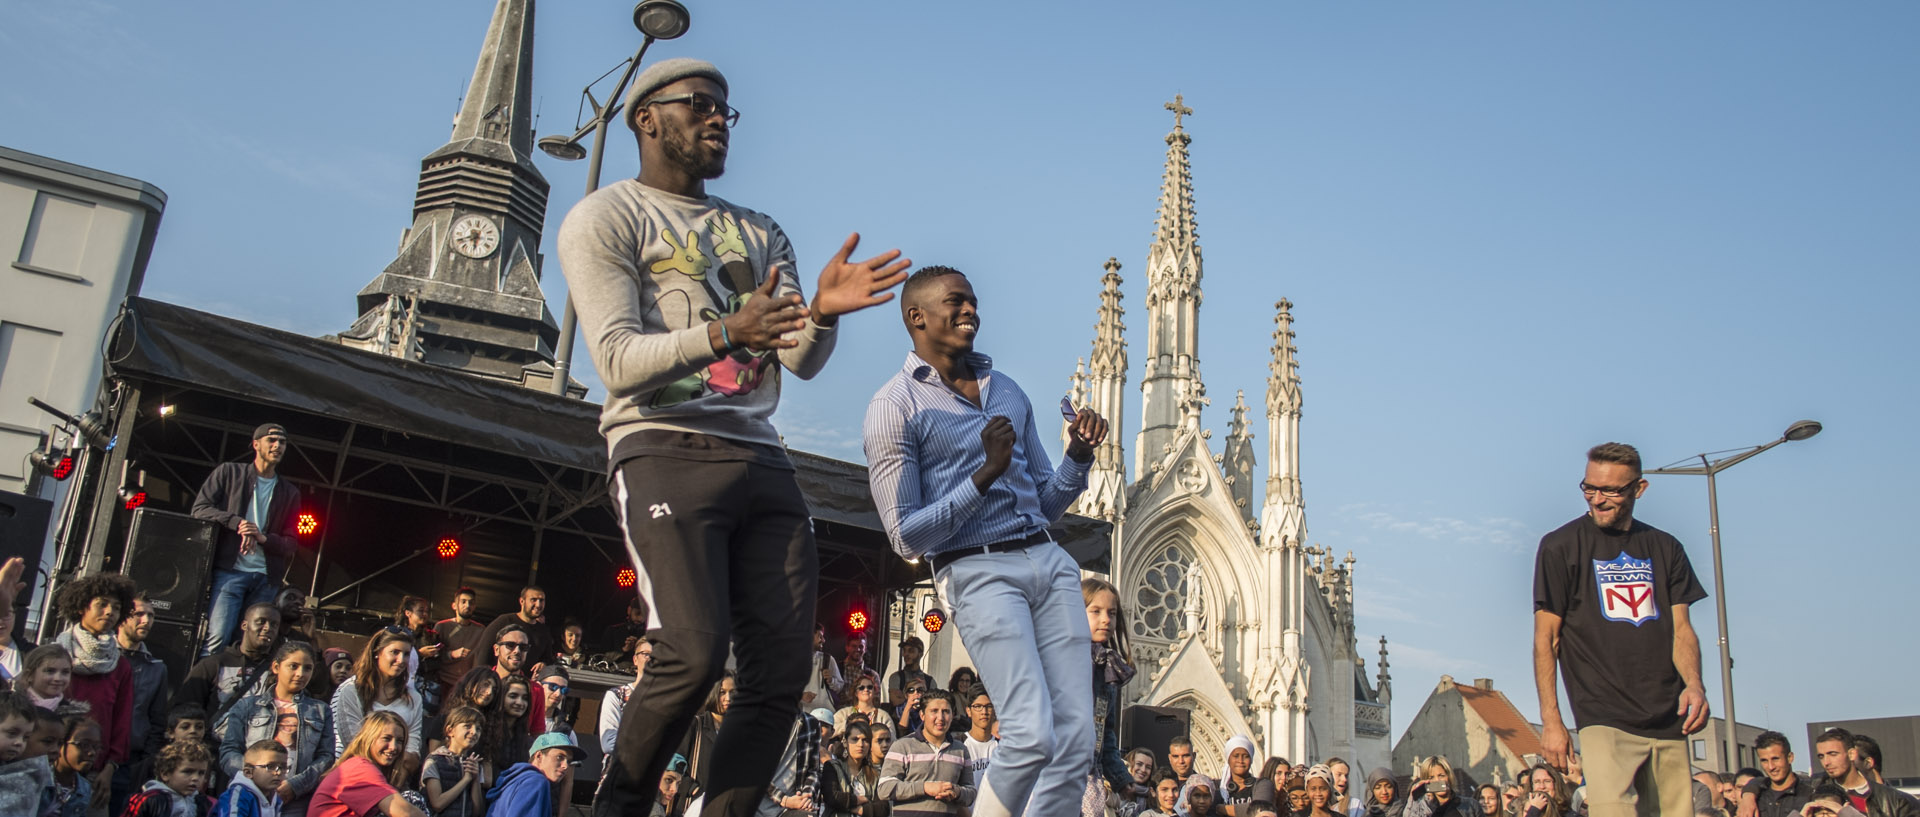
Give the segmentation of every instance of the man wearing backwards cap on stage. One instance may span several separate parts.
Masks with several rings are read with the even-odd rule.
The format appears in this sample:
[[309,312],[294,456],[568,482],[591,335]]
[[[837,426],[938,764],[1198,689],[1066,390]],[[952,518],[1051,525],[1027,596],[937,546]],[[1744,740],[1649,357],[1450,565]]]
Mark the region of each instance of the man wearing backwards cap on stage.
[[253,433],[251,461],[222,463],[213,470],[194,499],[192,516],[219,525],[213,560],[209,624],[200,655],[216,654],[233,642],[242,611],[254,604],[273,602],[296,548],[295,519],[301,492],[276,470],[289,447],[286,429],[276,422],[258,426]]
[[595,814],[645,814],[653,804],[662,772],[727,660],[730,638],[737,661],[737,686],[708,766],[706,813],[745,817],[760,803],[790,728],[795,704],[807,681],[818,564],[808,510],[770,416],[778,404],[783,368],[806,380],[822,369],[835,343],[837,321],[845,314],[888,301],[910,263],[896,249],[862,262],[850,262],[859,234],[850,236],[821,272],[811,302],[803,297],[793,249],[779,226],[767,216],[707,194],[704,182],[722,175],[738,113],[728,104],[729,85],[716,66],[680,57],[641,70],[625,100],[623,114],[640,147],[640,177],[615,182],[578,203],[558,233],[559,256],[596,370],[608,390],[600,424],[610,450],[610,485],[636,571],[638,592],[651,611],[652,657],[623,714],[614,756],[623,771],[600,794]]

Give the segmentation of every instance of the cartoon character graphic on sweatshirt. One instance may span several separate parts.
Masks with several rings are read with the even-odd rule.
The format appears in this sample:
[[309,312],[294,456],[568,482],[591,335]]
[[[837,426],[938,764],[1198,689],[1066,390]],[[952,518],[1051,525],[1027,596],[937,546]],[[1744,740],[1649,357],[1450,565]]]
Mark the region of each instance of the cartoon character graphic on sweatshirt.
[[[655,276],[680,274],[700,284],[709,296],[709,304],[695,305],[684,289],[666,289],[655,304],[668,326],[688,327],[712,321],[737,311],[755,295],[755,278],[741,227],[732,216],[724,214],[705,222],[712,246],[712,257],[702,250],[700,233],[690,229],[683,238],[668,230],[659,235],[674,253],[652,264],[649,270]],[[732,397],[748,394],[761,385],[773,368],[771,353],[737,349],[712,364],[656,391],[649,401],[650,409],[666,408],[714,393]],[[716,258],[721,262],[717,275],[708,276]],[[713,278],[717,278],[725,292],[714,288]],[[771,276],[785,271],[777,267],[768,271]]]

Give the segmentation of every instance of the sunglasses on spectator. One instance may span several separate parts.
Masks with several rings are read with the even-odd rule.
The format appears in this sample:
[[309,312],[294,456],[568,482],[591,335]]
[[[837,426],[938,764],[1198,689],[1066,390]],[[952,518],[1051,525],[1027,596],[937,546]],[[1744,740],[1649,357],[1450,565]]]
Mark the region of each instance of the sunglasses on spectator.
[[557,694],[564,695],[570,692],[570,686],[543,681],[542,684],[546,689]]
[[513,651],[526,650],[529,645],[525,642],[499,642],[497,646]]

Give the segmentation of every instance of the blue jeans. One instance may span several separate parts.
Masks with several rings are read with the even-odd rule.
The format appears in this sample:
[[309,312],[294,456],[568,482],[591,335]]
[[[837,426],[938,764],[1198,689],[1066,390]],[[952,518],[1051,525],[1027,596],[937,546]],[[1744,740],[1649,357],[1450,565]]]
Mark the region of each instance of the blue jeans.
[[1044,817],[1078,814],[1094,752],[1091,646],[1078,566],[1060,546],[1048,543],[1013,552],[972,555],[956,560],[936,573],[935,585],[986,688],[992,691],[1001,726],[1000,743],[982,780],[973,781],[978,789],[971,813],[977,817],[1003,817],[1026,814]]
[[211,595],[208,626],[201,650],[201,656],[216,654],[235,641],[238,628],[245,610],[255,604],[272,602],[276,589],[265,573],[238,571],[214,568],[212,572]]

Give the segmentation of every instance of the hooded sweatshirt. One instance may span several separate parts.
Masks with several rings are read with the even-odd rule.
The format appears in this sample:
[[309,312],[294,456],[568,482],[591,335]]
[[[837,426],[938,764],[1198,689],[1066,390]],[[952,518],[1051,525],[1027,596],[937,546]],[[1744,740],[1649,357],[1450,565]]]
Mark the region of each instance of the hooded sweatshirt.
[[[1368,774],[1364,791],[1360,793],[1362,798],[1361,813],[1364,817],[1374,817],[1376,808],[1382,809],[1377,817],[1401,817],[1406,805],[1406,799],[1390,769],[1383,767],[1377,767]],[[1373,792],[1376,784],[1383,780],[1393,785],[1394,789],[1391,801],[1383,806],[1377,802]]]
[[497,817],[544,817],[553,813],[553,797],[552,784],[540,770],[525,761],[509,767],[501,774],[494,787],[485,794],[488,805],[488,814]]
[[236,775],[228,788],[215,803],[210,817],[279,817],[283,805],[277,793],[271,796],[265,795],[246,774]]
[[122,813],[123,817],[207,817],[211,808],[211,801],[202,794],[184,795],[177,792],[159,780],[150,780],[130,801]]

